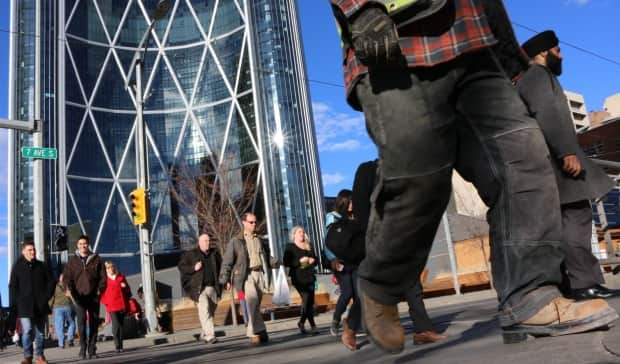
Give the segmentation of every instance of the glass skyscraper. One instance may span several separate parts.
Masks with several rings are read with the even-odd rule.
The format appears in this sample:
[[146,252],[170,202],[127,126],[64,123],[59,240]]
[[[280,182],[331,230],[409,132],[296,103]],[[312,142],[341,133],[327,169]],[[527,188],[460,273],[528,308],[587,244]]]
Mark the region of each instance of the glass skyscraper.
[[[219,203],[255,211],[276,255],[280,255],[292,226],[303,225],[314,242],[322,241],[323,227],[322,187],[295,0],[172,0],[168,15],[157,22],[146,47],[143,75],[144,109],[147,136],[151,237],[156,255],[177,251],[192,243],[213,221],[201,213]],[[83,224],[91,236],[91,245],[97,252],[115,260],[125,273],[138,272],[138,232],[131,222],[131,204],[127,197],[136,184],[135,134],[136,130],[136,99],[129,72],[137,46],[147,28],[155,0],[40,0],[42,8],[43,93],[46,146],[58,148],[58,160],[45,163],[45,224]],[[35,0],[12,0],[11,102],[9,118],[32,120],[34,59],[32,53]],[[32,176],[28,161],[19,157],[19,148],[29,143],[28,138],[14,132],[11,137],[9,242],[20,242],[32,228]],[[227,193],[214,195],[223,188]]]

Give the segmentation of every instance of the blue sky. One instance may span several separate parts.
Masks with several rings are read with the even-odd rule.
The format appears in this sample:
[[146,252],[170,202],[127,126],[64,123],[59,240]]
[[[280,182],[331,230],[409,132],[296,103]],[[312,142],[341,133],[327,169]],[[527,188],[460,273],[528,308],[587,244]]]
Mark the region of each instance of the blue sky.
[[[362,115],[350,109],[344,100],[340,46],[328,0],[298,0],[299,10],[310,89],[318,140],[321,167],[326,195],[335,195],[341,188],[350,188],[357,164],[376,157],[375,148],[367,137]],[[620,63],[620,49],[617,38],[617,15],[620,11],[620,0],[505,0],[512,22],[540,31],[548,29],[554,29],[561,40]],[[564,73],[560,79],[565,89],[584,95],[588,110],[600,110],[606,97],[620,92],[620,65],[605,61],[575,49],[565,44],[561,44],[564,57]],[[6,168],[7,160],[6,133],[0,129],[0,292],[5,299],[7,274],[6,251]],[[0,117],[7,118],[8,59],[9,1],[3,0],[0,4]],[[517,36],[521,42],[535,34],[515,25]]]

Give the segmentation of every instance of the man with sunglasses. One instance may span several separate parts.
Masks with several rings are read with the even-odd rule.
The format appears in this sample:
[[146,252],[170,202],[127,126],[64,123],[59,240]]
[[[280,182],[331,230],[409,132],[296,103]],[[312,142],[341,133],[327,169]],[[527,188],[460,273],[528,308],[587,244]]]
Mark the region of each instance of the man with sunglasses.
[[245,319],[247,323],[247,335],[251,344],[256,345],[268,342],[268,337],[260,309],[263,292],[271,283],[271,269],[278,265],[277,261],[271,256],[268,244],[257,236],[256,232],[257,218],[253,213],[247,212],[242,215],[243,230],[229,242],[224,255],[219,281],[230,290],[232,276],[232,285],[237,292],[244,292],[248,315]]

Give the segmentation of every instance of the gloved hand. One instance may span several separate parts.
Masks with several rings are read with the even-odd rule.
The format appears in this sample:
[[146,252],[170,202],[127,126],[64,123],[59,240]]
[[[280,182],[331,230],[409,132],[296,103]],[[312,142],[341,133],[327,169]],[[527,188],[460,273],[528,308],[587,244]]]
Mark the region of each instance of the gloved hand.
[[401,56],[401,52],[398,41],[398,35],[396,27],[393,21],[384,11],[377,7],[369,7],[361,11],[358,16],[353,19],[351,26],[351,37],[356,56],[364,64],[368,66],[375,66],[396,64]]

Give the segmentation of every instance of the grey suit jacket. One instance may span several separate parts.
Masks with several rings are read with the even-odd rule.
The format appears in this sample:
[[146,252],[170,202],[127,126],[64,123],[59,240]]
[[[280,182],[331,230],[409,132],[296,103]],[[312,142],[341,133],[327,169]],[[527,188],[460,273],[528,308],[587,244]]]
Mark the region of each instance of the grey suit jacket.
[[[558,80],[546,67],[533,63],[523,74],[517,82],[517,88],[530,113],[538,122],[549,147],[562,204],[584,200],[598,198],[606,194],[613,186],[613,182],[602,169],[593,163],[585,154],[578,144],[567,99]],[[564,156],[576,154],[584,172],[576,178],[571,176],[562,170]]]

